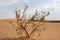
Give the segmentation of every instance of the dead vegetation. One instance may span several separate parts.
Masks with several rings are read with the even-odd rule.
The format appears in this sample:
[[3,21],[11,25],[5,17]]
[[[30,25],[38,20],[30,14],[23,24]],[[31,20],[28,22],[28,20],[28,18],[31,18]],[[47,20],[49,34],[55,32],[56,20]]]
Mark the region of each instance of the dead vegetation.
[[[42,27],[42,25],[46,24],[46,22],[43,22],[44,21],[45,16],[49,15],[49,12],[46,15],[43,16],[43,15],[41,15],[42,16],[41,19],[39,19],[39,21],[37,20],[37,22],[36,21],[34,21],[34,18],[38,13],[36,9],[35,15],[32,16],[32,18],[30,19],[28,18],[28,20],[26,19],[26,13],[25,12],[27,11],[28,8],[28,5],[27,5],[24,7],[24,10],[23,13],[22,13],[23,15],[21,16],[21,12],[20,12],[20,9],[16,9],[15,14],[16,14],[16,25],[14,25],[12,21],[7,22],[11,24],[13,28],[13,26],[16,27],[17,34],[19,35],[19,38],[16,39],[17,40],[19,39],[19,40],[32,40],[31,37],[36,32],[39,34],[39,37],[41,34],[40,33],[41,33],[41,31],[44,31],[46,29],[46,27]],[[30,28],[30,26],[31,26],[31,29],[30,30],[28,28]],[[25,34],[25,36],[20,36]],[[35,40],[34,38],[33,40]],[[31,25],[28,25],[31,24]],[[40,28],[38,29],[38,28]],[[23,33],[25,33],[23,34]],[[45,14],[45,13],[44,13]],[[40,15],[40,14],[39,14]],[[39,17],[38,17],[39,18]],[[29,30],[29,31],[28,31]],[[38,32],[37,31],[38,31]]]

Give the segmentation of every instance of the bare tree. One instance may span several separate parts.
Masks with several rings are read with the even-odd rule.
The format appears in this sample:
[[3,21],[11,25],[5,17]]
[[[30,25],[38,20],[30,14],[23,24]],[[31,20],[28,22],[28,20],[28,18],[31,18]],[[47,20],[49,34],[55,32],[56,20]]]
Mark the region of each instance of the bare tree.
[[[16,25],[14,25],[12,21],[9,21],[10,24],[13,26],[16,27],[17,34],[20,35],[21,34],[21,31],[25,33],[26,36],[25,38],[30,38],[34,34],[34,32],[38,31],[40,32],[46,29],[46,27],[41,28],[43,24],[44,25],[46,22],[39,22],[38,20],[37,23],[35,23],[36,21],[34,21],[32,20],[33,17],[31,19],[28,20],[26,20],[26,14],[25,13],[27,10],[28,9],[28,5],[26,5],[23,12],[23,15],[21,16],[21,13],[19,9],[15,11],[15,14],[16,14],[16,23],[17,23],[17,26]],[[32,24],[31,28],[32,27],[32,31],[30,33],[28,32],[27,27],[29,27],[27,26],[28,24]],[[38,29],[40,27],[40,29]],[[37,24],[37,23],[39,23]],[[37,12],[36,12],[37,13]],[[23,37],[24,37],[24,36]]]

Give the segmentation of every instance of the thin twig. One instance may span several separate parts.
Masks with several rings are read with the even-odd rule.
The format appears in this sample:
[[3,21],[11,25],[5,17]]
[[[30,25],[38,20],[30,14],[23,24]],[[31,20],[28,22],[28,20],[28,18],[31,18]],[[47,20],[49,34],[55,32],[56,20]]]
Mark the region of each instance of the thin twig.
[[46,23],[39,25],[34,28],[30,34],[31,37],[31,34],[35,32],[37,29],[38,28],[41,26],[45,24]]

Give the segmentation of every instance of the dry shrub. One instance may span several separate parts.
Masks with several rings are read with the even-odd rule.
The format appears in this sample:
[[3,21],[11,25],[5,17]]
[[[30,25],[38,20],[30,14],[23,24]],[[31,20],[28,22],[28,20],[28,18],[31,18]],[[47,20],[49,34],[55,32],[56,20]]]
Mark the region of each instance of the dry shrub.
[[[19,39],[23,40],[24,37],[24,39],[27,38],[31,38],[31,36],[35,33],[33,32],[39,31],[40,32],[46,29],[46,27],[45,27],[42,29],[41,30],[42,25],[46,24],[46,22],[33,21],[34,17],[34,15],[30,20],[29,17],[27,21],[26,18],[26,12],[25,14],[26,10],[27,12],[28,6],[27,4],[24,8],[23,14],[22,17],[19,9],[15,11],[16,17],[16,22],[17,24],[16,29],[17,33],[20,37],[17,39],[21,38]],[[26,25],[31,24],[32,24],[32,30],[29,34],[29,30],[28,32],[27,27],[29,28],[30,27]],[[8,22],[13,26],[15,27],[15,26],[12,21]],[[25,37],[20,35],[23,35],[22,33],[23,31],[26,36]],[[43,19],[45,16],[40,20],[43,21],[45,20]],[[37,9],[35,15],[36,13],[35,17],[37,14]],[[48,12],[48,14],[46,16],[50,14]],[[41,27],[40,28],[40,29],[37,28]]]

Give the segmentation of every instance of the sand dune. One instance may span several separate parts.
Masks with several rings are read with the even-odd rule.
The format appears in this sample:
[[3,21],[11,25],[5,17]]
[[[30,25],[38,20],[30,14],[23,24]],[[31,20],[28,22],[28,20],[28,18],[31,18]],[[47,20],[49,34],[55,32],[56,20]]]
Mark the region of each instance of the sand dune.
[[[44,39],[49,40],[60,40],[60,23],[48,22],[42,26],[45,26],[46,27],[46,31],[44,31],[40,37],[38,36],[37,35],[37,34],[33,37],[38,39],[38,40],[42,39],[40,40],[46,40]],[[0,38],[4,38],[8,37],[13,38],[18,38],[18,36],[15,30],[15,28],[10,25],[7,21],[11,21],[9,20],[0,20]],[[15,22],[14,20],[13,22]]]

